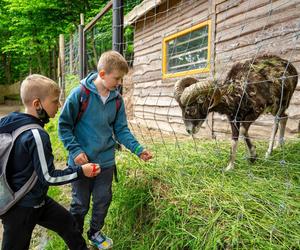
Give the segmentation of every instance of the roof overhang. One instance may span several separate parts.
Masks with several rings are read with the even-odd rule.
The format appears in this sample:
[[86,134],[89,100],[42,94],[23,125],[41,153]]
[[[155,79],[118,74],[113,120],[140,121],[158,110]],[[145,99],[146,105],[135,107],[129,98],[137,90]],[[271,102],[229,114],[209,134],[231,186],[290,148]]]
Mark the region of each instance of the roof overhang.
[[167,0],[144,0],[144,1],[135,7],[125,16],[124,21],[124,26],[130,25],[134,23],[141,17],[146,14],[151,10],[165,2]]

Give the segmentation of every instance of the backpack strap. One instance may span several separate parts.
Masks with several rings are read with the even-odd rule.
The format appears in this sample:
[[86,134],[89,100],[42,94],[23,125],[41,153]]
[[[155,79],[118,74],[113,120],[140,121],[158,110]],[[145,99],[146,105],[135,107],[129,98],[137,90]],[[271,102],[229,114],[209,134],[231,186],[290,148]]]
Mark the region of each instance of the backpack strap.
[[119,109],[120,111],[121,103],[121,96],[119,93],[116,99],[116,111],[118,114]]
[[37,128],[42,129],[43,129],[40,125],[36,124],[26,124],[28,125],[24,125],[20,127],[14,131],[12,133],[13,140],[15,141],[16,138],[22,133],[28,130]]
[[[34,170],[31,176],[23,186],[16,192],[15,193],[15,200],[16,202],[21,198],[28,192],[32,189],[36,182],[38,178],[36,173]],[[27,124],[29,125],[25,125],[17,129],[12,133],[13,141],[14,142],[19,135],[24,132],[28,130],[37,129],[43,129],[40,125],[36,124]]]
[[78,123],[86,109],[87,109],[90,95],[90,90],[84,86],[82,83],[81,85],[80,93],[79,104],[79,111],[75,121],[75,125],[74,126]]
[[[118,112],[120,109],[122,102],[121,103],[122,98],[119,92],[118,95],[119,96],[117,96],[115,104],[116,104],[116,115],[114,120],[114,124],[115,123],[118,113]],[[117,172],[117,168],[116,165],[114,170],[115,178],[116,182],[118,182]],[[118,141],[115,147],[116,149],[120,151],[121,149],[121,145]],[[115,136],[113,133],[113,137],[115,138]]]

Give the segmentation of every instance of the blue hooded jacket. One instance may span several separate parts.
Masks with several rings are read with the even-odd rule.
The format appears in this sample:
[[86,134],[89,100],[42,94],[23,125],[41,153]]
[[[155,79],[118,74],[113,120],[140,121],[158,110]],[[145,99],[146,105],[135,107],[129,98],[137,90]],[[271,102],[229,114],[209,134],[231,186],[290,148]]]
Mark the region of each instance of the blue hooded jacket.
[[[16,192],[22,187],[31,176],[34,170],[35,170],[38,177],[38,180],[32,189],[17,203],[19,206],[30,207],[38,206],[42,204],[46,197],[49,185],[60,185],[74,181],[83,175],[82,167],[71,168],[67,168],[63,170],[55,169],[50,139],[48,133],[42,129],[34,129],[39,140],[37,140],[32,131],[28,130],[22,133],[16,140],[9,156],[6,174],[8,182],[12,190]],[[25,113],[14,112],[0,119],[0,133],[10,133],[23,125],[32,124],[37,124],[43,127],[44,125],[40,120],[33,116]],[[39,146],[40,151],[37,150]]]
[[[103,168],[111,167],[115,165],[115,148],[116,140],[127,148],[133,153],[139,156],[143,150],[143,148],[134,137],[128,127],[124,102],[118,91],[110,91],[109,97],[104,105],[93,81],[97,78],[97,73],[92,73],[80,82],[90,91],[88,105],[85,111],[82,115],[79,121],[75,124],[77,116],[79,112],[79,101],[81,97],[81,86],[76,87],[69,95],[61,112],[59,120],[59,136],[65,146],[69,152],[69,156],[68,165],[75,166],[74,160],[80,153],[84,152],[87,156],[90,162],[97,163]],[[118,112],[116,106],[116,99],[121,97],[121,104]],[[115,136],[114,140],[113,132]]]

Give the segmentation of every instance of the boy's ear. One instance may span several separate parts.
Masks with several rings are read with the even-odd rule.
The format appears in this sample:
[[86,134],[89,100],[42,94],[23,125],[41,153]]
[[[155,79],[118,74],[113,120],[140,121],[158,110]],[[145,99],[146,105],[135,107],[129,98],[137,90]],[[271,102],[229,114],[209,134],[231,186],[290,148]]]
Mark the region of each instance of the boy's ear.
[[33,107],[36,109],[40,108],[40,100],[38,99],[34,99],[32,102]]
[[98,74],[101,79],[103,79],[104,75],[105,75],[105,71],[104,70],[100,70]]

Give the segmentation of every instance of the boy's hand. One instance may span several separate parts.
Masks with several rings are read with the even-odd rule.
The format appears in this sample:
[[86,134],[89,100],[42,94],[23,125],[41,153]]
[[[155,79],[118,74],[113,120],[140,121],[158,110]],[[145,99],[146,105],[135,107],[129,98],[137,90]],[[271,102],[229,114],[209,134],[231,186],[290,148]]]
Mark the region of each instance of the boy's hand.
[[88,177],[94,177],[98,175],[101,171],[101,169],[99,165],[99,164],[92,163],[89,163],[82,165],[82,169],[85,176]]
[[87,155],[83,152],[81,153],[77,156],[75,157],[74,161],[76,165],[83,165],[89,162]]
[[140,159],[144,160],[142,161],[147,161],[151,159],[152,157],[152,155],[149,151],[145,150],[140,154],[139,158],[140,156]]

